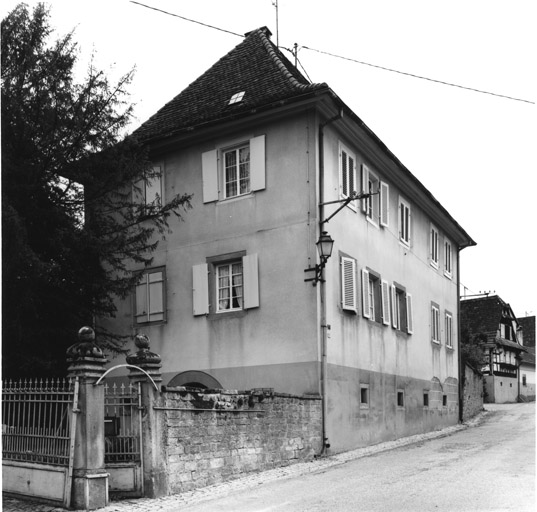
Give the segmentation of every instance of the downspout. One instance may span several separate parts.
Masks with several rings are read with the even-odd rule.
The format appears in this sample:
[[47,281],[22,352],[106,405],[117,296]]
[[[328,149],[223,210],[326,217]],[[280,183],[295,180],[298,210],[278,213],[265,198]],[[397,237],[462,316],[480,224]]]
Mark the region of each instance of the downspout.
[[461,324],[460,313],[461,309],[460,304],[460,254],[461,248],[459,245],[457,252],[457,286],[456,290],[457,296],[457,349],[458,355],[459,377],[459,422],[462,423],[464,413],[463,409],[464,405],[464,388],[465,368],[462,368],[461,339]]
[[[326,454],[326,450],[330,448],[330,444],[326,432],[327,404],[326,387],[327,389],[327,331],[330,327],[327,325],[326,302],[326,289],[324,275],[325,271],[323,267],[321,271],[321,278],[319,282],[320,292],[320,309],[321,343],[321,392],[322,412],[321,416],[322,424],[322,447],[320,455]],[[327,120],[319,124],[319,230],[318,237],[322,233],[324,220],[324,127],[333,122],[343,117],[343,112],[341,109],[338,114]]]

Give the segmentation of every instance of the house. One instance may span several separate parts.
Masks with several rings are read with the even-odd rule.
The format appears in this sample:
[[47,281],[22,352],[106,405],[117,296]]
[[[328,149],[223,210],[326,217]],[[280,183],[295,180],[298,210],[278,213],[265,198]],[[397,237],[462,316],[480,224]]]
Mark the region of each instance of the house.
[[[162,355],[164,384],[230,389],[272,388],[283,393],[322,396],[324,448],[340,451],[456,424],[459,418],[459,368],[458,329],[459,251],[476,243],[433,196],[326,83],[310,83],[271,41],[269,29],[261,28],[246,34],[244,40],[141,126],[135,134],[150,147],[152,160],[161,172],[161,178],[147,185],[146,200],[162,200],[176,192],[193,193],[192,208],[158,247],[151,268],[145,268],[132,299],[119,303],[115,329],[141,331],[151,338],[151,350]],[[317,249],[330,251],[320,256]]]
[[521,399],[535,400],[535,337],[536,331],[535,316],[527,316],[517,319],[520,329],[519,331],[521,344],[528,350],[522,356],[519,372],[519,386]]
[[485,403],[499,403],[516,402],[520,393],[519,386],[519,367],[522,356],[526,351],[520,342],[519,323],[510,306],[497,295],[466,299],[461,301],[461,329],[466,335],[467,342],[478,337],[484,360],[482,370],[485,380]]

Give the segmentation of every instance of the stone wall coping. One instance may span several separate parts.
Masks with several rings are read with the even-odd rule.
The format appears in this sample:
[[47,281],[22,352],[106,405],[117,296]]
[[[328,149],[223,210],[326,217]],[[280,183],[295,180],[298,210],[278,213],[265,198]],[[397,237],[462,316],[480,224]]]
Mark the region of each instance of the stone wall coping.
[[321,400],[320,394],[312,394],[298,395],[279,392],[275,392],[273,388],[256,388],[249,390],[235,390],[213,389],[207,389],[179,386],[162,386],[161,388],[163,392],[178,393],[187,393],[210,394],[218,394],[226,396],[237,396],[241,395],[248,396],[265,396],[305,400]]

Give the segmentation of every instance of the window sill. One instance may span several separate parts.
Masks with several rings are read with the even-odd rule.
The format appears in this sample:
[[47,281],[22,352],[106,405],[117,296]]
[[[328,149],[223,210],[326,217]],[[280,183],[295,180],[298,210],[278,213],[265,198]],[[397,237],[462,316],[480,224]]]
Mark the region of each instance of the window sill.
[[240,310],[225,312],[226,311],[218,312],[214,312],[207,314],[207,318],[214,321],[231,319],[236,318],[242,318],[247,314],[247,310]]
[[366,214],[366,219],[368,223],[369,223],[373,226],[378,229],[379,227],[378,223],[377,223],[367,215]]
[[440,341],[432,340],[431,339],[431,344],[436,348],[440,348],[441,346],[441,345]]
[[446,272],[444,272],[444,275],[446,278],[451,280],[452,278],[452,273]]
[[438,268],[438,263],[433,262],[435,261],[430,261],[430,266],[436,270],[438,270],[439,266]]
[[248,198],[253,198],[255,194],[254,192],[249,192],[249,193],[228,198],[223,198],[219,199],[216,202],[217,205],[229,204],[238,201]]

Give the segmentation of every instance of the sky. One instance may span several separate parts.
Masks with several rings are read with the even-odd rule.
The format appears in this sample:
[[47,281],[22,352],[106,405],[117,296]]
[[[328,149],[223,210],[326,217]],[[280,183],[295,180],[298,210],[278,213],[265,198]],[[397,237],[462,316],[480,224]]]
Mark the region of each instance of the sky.
[[[518,317],[537,314],[535,287],[537,283],[536,262],[536,160],[533,153],[537,147],[537,32],[535,28],[537,5],[534,0],[278,0],[278,11],[273,0],[140,0],[144,4],[175,15],[168,15],[127,0],[53,0],[45,3],[51,7],[51,24],[58,37],[74,29],[80,49],[80,74],[85,71],[90,59],[112,79],[117,79],[136,65],[136,74],[130,89],[132,102],[136,104],[133,130],[243,40],[238,35],[266,25],[286,56],[293,60],[289,50],[297,43],[299,67],[312,82],[325,82],[344,101],[428,189],[478,244],[461,252],[461,280],[466,296],[490,291],[509,303]],[[0,8],[2,19],[19,2],[4,0]],[[481,94],[456,85],[487,92]]]

